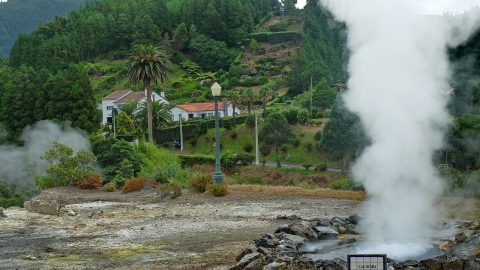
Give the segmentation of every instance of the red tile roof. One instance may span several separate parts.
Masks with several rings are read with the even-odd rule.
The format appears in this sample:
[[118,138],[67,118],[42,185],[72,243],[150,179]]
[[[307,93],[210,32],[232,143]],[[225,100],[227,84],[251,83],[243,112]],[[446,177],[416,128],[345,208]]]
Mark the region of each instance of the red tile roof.
[[132,92],[127,95],[119,100],[117,101],[120,103],[127,103],[133,101],[137,102],[138,101],[145,97],[145,93],[142,91],[138,91],[140,92]]
[[[185,111],[190,112],[209,111],[214,111],[215,109],[215,103],[213,102],[206,102],[202,103],[195,103],[181,104],[176,106]],[[218,101],[218,110],[224,110],[224,103],[220,101],[219,103]]]
[[130,90],[118,90],[111,93],[102,99],[107,100],[116,100],[132,91]]

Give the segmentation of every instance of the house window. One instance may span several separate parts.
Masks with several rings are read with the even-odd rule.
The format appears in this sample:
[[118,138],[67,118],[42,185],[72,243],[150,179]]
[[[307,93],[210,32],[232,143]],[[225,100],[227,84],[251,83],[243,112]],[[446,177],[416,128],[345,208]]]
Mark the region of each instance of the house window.
[[109,111],[113,110],[113,106],[107,106],[107,110]]
[[205,115],[207,114],[203,113],[199,115],[201,116],[201,118],[203,119],[207,116]]
[[214,115],[214,113],[208,113],[208,117],[213,117]]
[[113,122],[112,117],[107,117],[107,122],[108,124],[112,124]]
[[188,114],[188,118],[190,119],[194,118],[194,115],[192,114]]

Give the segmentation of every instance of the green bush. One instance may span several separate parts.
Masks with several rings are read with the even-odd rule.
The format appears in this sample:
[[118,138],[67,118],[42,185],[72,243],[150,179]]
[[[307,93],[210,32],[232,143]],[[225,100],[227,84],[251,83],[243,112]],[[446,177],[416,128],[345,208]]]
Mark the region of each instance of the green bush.
[[209,184],[207,187],[207,191],[216,197],[222,197],[227,195],[228,193],[227,186],[226,184],[222,184],[212,183],[214,184]]
[[292,143],[295,148],[298,148],[300,146],[301,142],[299,138],[295,138],[293,141],[293,143]]
[[103,190],[106,192],[114,192],[116,189],[116,184],[113,182],[109,182],[105,184]]
[[210,165],[214,165],[215,163],[215,159],[213,156],[199,155],[178,155],[178,157],[183,167],[190,167],[194,165],[204,165],[202,164]]
[[341,179],[334,182],[329,185],[329,188],[335,190],[349,190],[358,191],[362,191],[365,189],[360,185],[356,184],[348,177]]
[[307,122],[307,124],[312,125],[322,125],[323,122],[322,119],[308,119]]
[[171,198],[171,199],[175,199],[181,196],[182,194],[182,187],[179,183],[173,182],[167,182],[169,183],[165,183],[159,186],[157,192],[161,193],[160,194],[160,197],[163,198],[167,196]]
[[25,200],[21,194],[12,192],[12,191],[7,185],[2,182],[0,182],[0,207],[7,208],[14,206],[23,207],[23,204]]
[[172,154],[167,150],[159,148],[152,144],[145,143],[138,147],[138,151],[142,157],[142,164],[139,176],[149,179],[155,179],[159,183],[163,184],[168,182],[174,180],[181,183],[185,183],[187,175],[181,166],[181,160],[177,156]]
[[248,153],[251,153],[253,150],[253,144],[249,142],[248,142],[243,146],[243,150]]
[[188,181],[188,186],[197,192],[204,193],[207,189],[207,187],[208,185],[213,183],[213,180],[211,175],[199,175],[194,177]]
[[302,109],[300,110],[299,111],[297,116],[298,120],[298,123],[302,124],[306,124],[307,123],[309,119],[308,120],[309,115],[308,111],[306,109]]
[[41,176],[36,178],[36,184],[42,188],[48,188],[60,186],[66,186],[71,184],[78,180],[84,179],[93,173],[93,169],[92,164],[95,160],[93,153],[87,150],[79,150],[75,156],[72,148],[57,142],[54,142],[52,147],[41,156],[41,159],[47,161],[49,165],[46,170],[46,176]]
[[221,161],[222,167],[227,174],[232,174],[235,169],[237,165],[239,160],[237,155],[233,153],[227,153],[229,152],[222,154]]
[[238,154],[237,157],[238,162],[243,165],[245,166],[247,165],[251,165],[255,159],[255,156],[248,154]]
[[230,137],[233,139],[231,140],[236,140],[238,136],[238,134],[235,130],[231,132]]

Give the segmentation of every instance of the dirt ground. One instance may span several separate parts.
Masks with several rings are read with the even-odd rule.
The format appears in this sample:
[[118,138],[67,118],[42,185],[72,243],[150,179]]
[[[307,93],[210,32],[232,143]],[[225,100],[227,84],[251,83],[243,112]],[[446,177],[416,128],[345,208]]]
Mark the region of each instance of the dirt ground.
[[178,199],[158,202],[153,191],[145,191],[128,194],[81,190],[74,188],[63,188],[48,190],[38,198],[59,200],[65,205],[59,216],[54,216],[31,213],[19,208],[11,208],[4,211],[8,218],[0,219],[0,269],[226,269],[234,263],[234,258],[249,242],[265,233],[269,233],[285,221],[277,217],[296,215],[306,219],[323,217],[346,216],[357,213],[359,201],[344,198],[362,198],[362,195],[350,192],[304,191],[282,188],[231,187],[229,196],[216,198],[206,194],[186,193]]

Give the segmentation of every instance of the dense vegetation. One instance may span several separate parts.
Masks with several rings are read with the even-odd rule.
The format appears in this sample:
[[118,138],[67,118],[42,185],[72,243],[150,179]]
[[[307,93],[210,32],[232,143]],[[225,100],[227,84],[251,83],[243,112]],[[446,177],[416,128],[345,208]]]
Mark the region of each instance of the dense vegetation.
[[10,0],[7,2],[0,3],[0,58],[8,55],[13,44],[20,33],[27,33],[35,29],[39,24],[48,22],[56,16],[65,16],[71,11],[79,8],[86,0],[44,0],[40,1],[34,0]]

